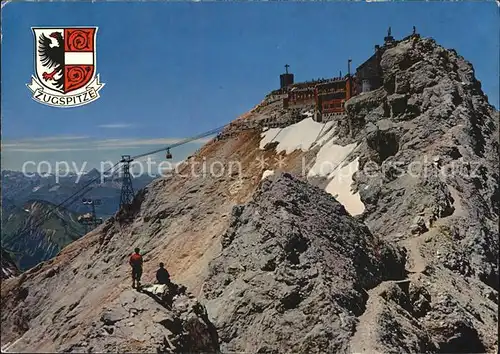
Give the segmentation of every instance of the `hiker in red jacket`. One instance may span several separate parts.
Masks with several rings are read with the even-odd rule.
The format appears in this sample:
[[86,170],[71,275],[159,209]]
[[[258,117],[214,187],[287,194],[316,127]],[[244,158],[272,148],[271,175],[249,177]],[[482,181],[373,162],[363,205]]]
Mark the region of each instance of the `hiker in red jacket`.
[[137,288],[140,288],[140,279],[142,275],[142,269],[143,259],[141,255],[139,254],[140,250],[139,248],[135,248],[134,252],[130,257],[129,264],[131,265],[132,269],[132,277],[133,283],[132,287],[134,288],[137,283]]

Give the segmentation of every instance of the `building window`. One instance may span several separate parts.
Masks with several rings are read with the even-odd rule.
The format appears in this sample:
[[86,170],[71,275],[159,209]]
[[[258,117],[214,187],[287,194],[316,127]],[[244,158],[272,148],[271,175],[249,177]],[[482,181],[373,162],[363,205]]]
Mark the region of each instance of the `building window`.
[[370,81],[366,79],[362,81],[362,92],[369,92],[371,89]]

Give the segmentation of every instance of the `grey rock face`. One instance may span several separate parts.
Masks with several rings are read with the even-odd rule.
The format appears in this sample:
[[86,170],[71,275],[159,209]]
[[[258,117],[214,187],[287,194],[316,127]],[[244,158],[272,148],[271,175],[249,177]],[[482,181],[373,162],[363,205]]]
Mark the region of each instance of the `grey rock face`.
[[[132,289],[123,291],[117,299],[107,304],[95,321],[87,328],[81,328],[82,332],[77,341],[70,341],[57,348],[57,352],[83,352],[88,353],[97,352],[142,352],[175,353],[195,352],[214,353],[218,352],[218,342],[217,331],[208,318],[205,308],[190,294],[186,292],[185,287],[180,287],[174,284],[166,285],[145,285],[140,292]],[[8,351],[14,351],[26,344],[21,342],[11,346]]]
[[435,300],[435,303],[429,313],[424,319],[426,326],[432,334],[435,339],[440,343],[439,348],[441,352],[448,353],[464,352],[469,353],[481,353],[487,351],[480,339],[477,331],[474,327],[473,323],[468,317],[465,312],[469,310],[463,308],[449,295],[444,295]]
[[[402,42],[384,52],[381,63],[384,74],[384,86],[376,91],[361,95],[347,102],[347,125],[351,127],[352,140],[360,143],[359,156],[360,169],[353,177],[366,210],[360,217],[373,233],[390,240],[401,242],[408,250],[408,257],[415,277],[427,284],[428,297],[409,295],[413,302],[415,316],[421,317],[425,313],[420,325],[439,351],[454,352],[461,347],[467,351],[478,352],[496,349],[498,341],[492,334],[497,325],[495,299],[499,289],[498,276],[499,232],[498,192],[498,138],[499,114],[489,103],[474,75],[472,65],[454,51],[442,48],[431,39],[414,38]],[[368,350],[377,348],[383,351],[380,339],[377,345],[367,346]],[[450,301],[439,301],[444,297]],[[474,290],[465,292],[465,288]]]
[[386,279],[397,279],[404,276],[404,251],[391,246],[373,236],[367,228],[349,215],[341,204],[326,192],[294,178],[288,174],[281,174],[263,181],[248,204],[233,209],[229,228],[222,238],[223,253],[211,263],[209,277],[204,287],[208,307],[211,311],[219,331],[223,350],[266,353],[291,352],[299,353],[318,352],[338,352],[347,350],[349,339],[356,326],[355,316],[362,314],[365,306],[364,289],[369,289]]
[[[360,170],[355,177],[366,211],[362,218],[373,232],[391,237],[400,234],[404,238],[425,232],[439,219],[443,219],[475,229],[457,240],[464,248],[473,247],[468,260],[472,265],[471,274],[474,274],[498,291],[498,268],[495,261],[498,257],[498,228],[498,113],[489,105],[474,75],[473,66],[454,52],[442,48],[431,39],[414,38],[402,42],[383,53],[381,64],[384,74],[384,88],[351,99],[346,105],[349,124],[354,128],[358,122],[366,122],[362,129],[353,128],[354,139],[361,142],[363,146],[360,150]],[[377,173],[369,175],[365,168],[368,164],[372,168],[376,166]],[[373,116],[373,112],[384,112],[382,117]],[[379,122],[384,122],[385,130],[378,127]]]

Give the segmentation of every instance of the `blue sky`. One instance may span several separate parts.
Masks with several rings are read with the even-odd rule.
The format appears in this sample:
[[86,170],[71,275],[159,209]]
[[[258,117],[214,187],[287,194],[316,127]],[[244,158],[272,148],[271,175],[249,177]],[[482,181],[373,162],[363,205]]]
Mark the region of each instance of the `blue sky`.
[[[495,2],[375,3],[320,2],[314,3],[253,2],[243,3],[164,2],[48,3],[19,2],[6,5],[2,13],[2,169],[20,169],[25,160],[42,161],[70,160],[80,164],[85,160],[89,167],[96,167],[101,160],[117,161],[121,154],[137,154],[227,123],[253,107],[271,90],[279,87],[279,75],[287,62],[298,81],[321,77],[336,76],[340,70],[346,73],[347,59],[352,58],[354,68],[372,54],[374,45],[382,42],[388,26],[392,26],[393,35],[398,38],[408,35],[414,24],[421,35],[433,37],[446,48],[454,48],[475,66],[476,74],[492,104],[498,107],[499,47],[498,8]],[[99,26],[97,38],[97,71],[105,84],[99,100],[83,107],[63,109],[44,106],[33,101],[26,86],[33,72],[33,41],[31,27],[83,26]],[[177,158],[182,158],[200,146],[192,143],[174,152]]]

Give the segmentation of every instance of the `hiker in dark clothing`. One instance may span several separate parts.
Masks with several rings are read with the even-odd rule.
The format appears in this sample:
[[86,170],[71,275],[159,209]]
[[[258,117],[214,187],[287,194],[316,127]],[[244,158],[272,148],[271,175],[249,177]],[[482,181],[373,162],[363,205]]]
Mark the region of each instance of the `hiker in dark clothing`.
[[156,278],[159,284],[169,284],[170,282],[170,276],[168,272],[164,267],[164,263],[160,263],[159,266],[160,268],[158,269],[156,274]]
[[132,279],[133,283],[132,287],[134,288],[137,283],[137,288],[140,288],[140,281],[142,274],[143,257],[139,254],[140,250],[139,248],[135,248],[134,252],[131,256],[129,262],[132,268]]

